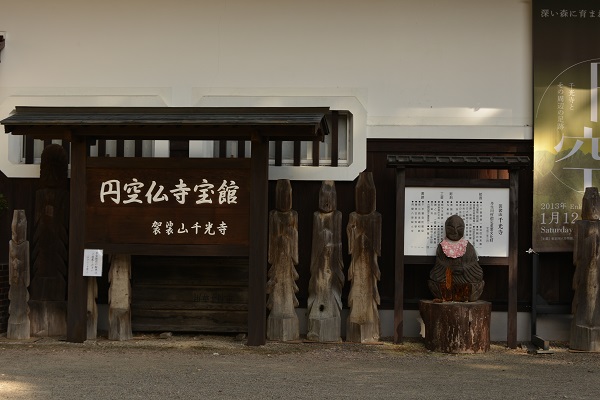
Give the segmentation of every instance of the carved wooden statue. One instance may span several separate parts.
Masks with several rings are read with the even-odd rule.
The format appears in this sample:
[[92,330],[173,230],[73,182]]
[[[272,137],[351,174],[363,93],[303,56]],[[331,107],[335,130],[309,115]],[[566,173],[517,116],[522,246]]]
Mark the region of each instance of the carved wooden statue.
[[30,303],[32,336],[59,336],[66,335],[66,302],[67,288],[68,254],[69,197],[67,176],[68,160],[66,152],[60,145],[52,144],[45,148],[41,157],[39,188],[36,192],[34,230],[32,243],[31,298]]
[[341,297],[344,280],[341,236],[342,230],[342,213],[335,208],[337,203],[335,186],[333,181],[323,181],[319,196],[319,210],[313,214],[312,250],[311,257],[308,305],[308,330],[307,339],[322,342],[334,342],[341,341],[341,316],[342,304]]
[[436,300],[447,301],[475,301],[479,299],[484,288],[483,272],[478,262],[478,257],[472,244],[463,237],[465,225],[463,219],[457,215],[453,215],[446,220],[445,225],[446,237],[437,247],[435,264],[430,273],[429,287]]
[[28,287],[30,283],[29,243],[26,239],[27,233],[27,222],[24,210],[14,210],[12,225],[12,239],[9,244],[9,284],[10,284],[8,296],[9,300],[9,314],[7,330],[7,339],[26,339],[30,338],[30,328],[29,309],[28,302],[29,298]]
[[362,172],[359,176],[355,191],[356,211],[350,214],[347,229],[349,252],[352,257],[351,264],[348,271],[348,280],[352,283],[348,299],[350,313],[347,321],[346,340],[353,342],[375,342],[379,340],[380,324],[378,310],[380,300],[377,283],[380,279],[380,272],[377,259],[381,252],[381,229],[382,223],[381,214],[376,211],[376,191],[371,172]]
[[576,268],[573,280],[573,287],[575,291],[572,307],[573,316],[570,335],[570,348],[583,351],[600,352],[600,245],[600,196],[596,187],[587,187],[582,202],[582,220],[576,221],[574,229],[574,263]]
[[268,261],[271,265],[268,274],[267,291],[269,295],[267,305],[270,311],[267,321],[267,339],[272,340],[290,341],[299,339],[299,326],[295,308],[299,304],[295,294],[299,291],[295,282],[299,277],[295,267],[298,263],[298,216],[296,211],[292,210],[292,191],[290,181],[286,179],[277,180],[276,191],[276,209],[269,212],[269,230]]
[[131,256],[119,254],[112,256],[108,279],[110,284],[109,291],[109,325],[108,340],[128,340],[132,338],[131,313],[131,286],[130,282],[131,274]]

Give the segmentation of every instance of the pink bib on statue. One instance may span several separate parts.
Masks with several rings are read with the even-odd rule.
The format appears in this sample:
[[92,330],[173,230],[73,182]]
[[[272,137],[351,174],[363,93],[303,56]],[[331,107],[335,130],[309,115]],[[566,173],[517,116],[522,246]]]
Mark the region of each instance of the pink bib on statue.
[[451,258],[456,258],[461,257],[465,254],[468,242],[466,239],[462,238],[457,241],[452,241],[445,238],[440,244],[445,255]]

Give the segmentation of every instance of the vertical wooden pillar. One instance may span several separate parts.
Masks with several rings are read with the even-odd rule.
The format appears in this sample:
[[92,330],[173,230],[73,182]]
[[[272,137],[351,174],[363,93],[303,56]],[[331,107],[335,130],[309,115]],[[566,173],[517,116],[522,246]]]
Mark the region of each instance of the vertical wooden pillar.
[[86,142],[84,138],[73,136],[71,143],[71,167],[70,200],[69,247],[67,322],[67,341],[80,343],[86,341],[87,331],[87,285],[83,277],[83,257],[85,241],[85,217],[86,195]]
[[518,249],[518,200],[519,172],[518,168],[509,170],[509,182],[510,186],[509,193],[509,225],[510,229],[509,236],[508,279],[508,304],[507,327],[507,346],[513,349],[517,347],[517,295]]
[[261,138],[253,138],[251,152],[251,188],[250,211],[249,244],[249,268],[248,309],[248,339],[247,344],[251,346],[257,346],[266,344],[266,284],[267,280],[268,244],[268,141]]
[[395,278],[394,301],[394,343],[401,343],[403,340],[403,294],[404,272],[404,229],[405,217],[404,213],[405,207],[405,188],[406,184],[405,177],[405,168],[396,168],[396,220],[395,235],[396,239],[395,254]]

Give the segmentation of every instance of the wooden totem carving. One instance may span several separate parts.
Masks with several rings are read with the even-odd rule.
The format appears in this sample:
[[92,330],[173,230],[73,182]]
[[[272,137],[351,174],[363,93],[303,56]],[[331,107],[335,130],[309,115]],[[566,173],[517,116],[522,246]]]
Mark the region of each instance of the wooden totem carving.
[[382,223],[381,214],[376,211],[376,191],[371,172],[362,172],[359,176],[355,191],[356,211],[350,214],[347,229],[349,252],[352,257],[348,273],[348,280],[352,283],[348,299],[350,313],[347,321],[346,340],[353,342],[375,342],[379,340],[380,324],[378,310],[380,300],[377,283],[380,279],[380,271],[377,260],[381,253],[381,229]]
[[65,150],[57,144],[53,144],[46,147],[42,153],[40,169],[40,181],[39,188],[36,192],[34,230],[32,243],[31,298],[30,302],[31,312],[31,327],[33,336],[59,336],[66,335],[66,307],[68,260],[69,195],[67,177],[68,159]]
[[269,230],[268,261],[271,266],[268,272],[267,293],[269,294],[267,305],[270,311],[267,321],[267,339],[272,340],[290,341],[299,339],[299,324],[295,309],[299,304],[295,294],[299,291],[295,282],[299,277],[295,267],[298,263],[298,216],[296,211],[292,210],[292,191],[290,181],[286,179],[277,180],[276,191],[276,209],[269,212]]
[[307,339],[322,342],[334,342],[341,341],[341,318],[342,302],[341,297],[344,280],[341,236],[342,230],[342,213],[336,209],[337,205],[335,186],[334,181],[323,181],[319,195],[319,210],[313,214],[312,248],[311,257],[308,305],[308,330]]
[[7,332],[7,339],[26,339],[30,338],[30,329],[29,308],[28,304],[29,296],[28,287],[30,283],[29,243],[26,239],[27,233],[27,222],[24,210],[14,210],[12,225],[12,238],[9,244],[9,284],[10,284],[8,296],[9,300],[9,314]]
[[119,254],[112,256],[108,279],[109,279],[109,325],[108,340],[118,340],[120,341],[132,339],[131,312],[131,286],[130,282],[131,274],[131,256]]
[[473,245],[464,238],[465,223],[459,215],[452,215],[445,221],[445,238],[437,247],[435,264],[430,273],[429,287],[434,296],[436,301],[477,301],[481,295],[484,287],[483,271],[478,262],[478,257]]
[[582,202],[582,220],[576,221],[574,231],[574,250],[573,254],[575,267],[575,272],[573,280],[573,287],[575,292],[572,307],[573,316],[570,335],[570,348],[583,351],[600,352],[600,346],[600,223],[600,196],[596,187],[587,187]]

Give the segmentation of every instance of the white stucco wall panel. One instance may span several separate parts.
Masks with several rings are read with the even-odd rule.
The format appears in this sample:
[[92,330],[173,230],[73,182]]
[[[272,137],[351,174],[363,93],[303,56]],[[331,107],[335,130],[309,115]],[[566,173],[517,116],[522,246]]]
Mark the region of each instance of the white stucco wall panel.
[[[177,1],[165,2],[140,0],[91,2],[68,0],[18,2],[1,0],[0,31],[6,32],[6,48],[2,51],[0,67],[0,99],[16,95],[10,88],[28,88],[26,96],[48,96],[57,102],[44,105],[61,105],[61,95],[98,96],[98,100],[87,99],[89,103],[118,103],[117,96],[136,96],[144,87],[168,106],[191,106],[211,103],[210,96],[227,97],[232,104],[236,96],[252,98],[252,106],[272,104],[275,97],[314,99],[339,96],[354,97],[364,111],[366,129],[355,129],[355,134],[371,138],[404,138],[417,134],[422,138],[470,138],[475,131],[482,138],[531,139],[530,1],[457,0],[450,2],[419,2],[399,0],[363,1],[298,1],[284,0]],[[362,143],[354,147],[354,162],[360,163]],[[138,104],[138,100],[128,97],[122,104]],[[159,156],[164,152],[164,143],[157,146]],[[0,117],[5,117],[9,111],[2,107]],[[106,102],[102,96],[115,96]]]

